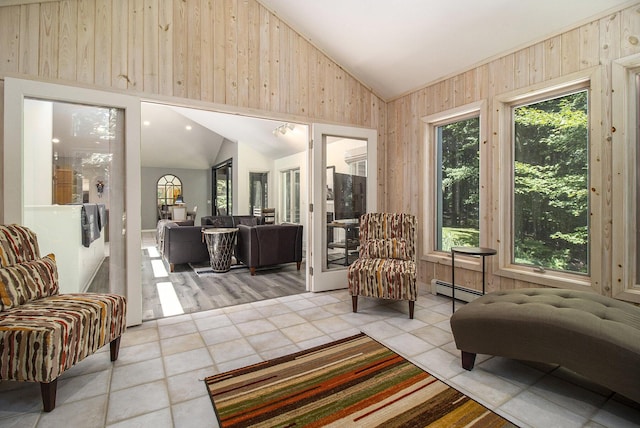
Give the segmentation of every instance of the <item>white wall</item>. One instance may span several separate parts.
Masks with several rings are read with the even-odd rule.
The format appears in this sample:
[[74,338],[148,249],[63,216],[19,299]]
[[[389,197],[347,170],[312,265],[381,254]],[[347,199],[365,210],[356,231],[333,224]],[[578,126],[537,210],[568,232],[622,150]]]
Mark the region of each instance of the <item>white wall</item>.
[[105,258],[105,231],[102,230],[99,238],[90,244],[88,248],[82,245],[81,211],[82,205],[46,205],[42,206],[24,206],[24,225],[33,230],[37,236],[39,249],[42,256],[52,253],[55,255],[60,287],[60,293],[76,293],[86,291],[91,281]]
[[211,206],[207,204],[210,199],[209,188],[208,182],[210,181],[210,169],[189,169],[167,168],[141,168],[141,175],[142,197],[142,230],[155,230],[157,223],[157,182],[159,178],[166,174],[172,174],[178,177],[182,183],[183,192],[182,194],[187,205],[188,210],[192,210],[194,206],[198,207],[194,224],[199,225],[201,216],[209,215],[211,211]]
[[52,158],[53,154],[52,143],[52,136],[53,130],[52,119],[53,103],[39,100],[35,100],[24,98],[24,115],[29,121],[24,127],[24,153],[29,155],[29,162],[24,162],[24,205],[52,205],[52,184],[53,168]]

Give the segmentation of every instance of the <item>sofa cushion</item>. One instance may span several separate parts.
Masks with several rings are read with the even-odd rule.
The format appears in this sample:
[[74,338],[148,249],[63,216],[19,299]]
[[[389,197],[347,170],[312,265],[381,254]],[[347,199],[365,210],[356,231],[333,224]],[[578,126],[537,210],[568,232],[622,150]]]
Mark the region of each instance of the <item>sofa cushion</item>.
[[201,226],[206,227],[233,227],[234,223],[233,222],[233,216],[202,216],[201,219]]
[[25,381],[50,382],[66,370],[121,335],[126,329],[126,301],[124,297],[116,294],[76,293],[51,296],[30,302],[0,314],[0,381],[6,379]]
[[255,226],[259,224],[259,219],[258,217],[250,216],[234,216],[234,226],[241,225],[239,224],[250,226]]
[[0,225],[0,267],[10,266],[15,264],[38,259],[40,255],[36,234],[29,229],[23,226],[14,224],[10,225]]
[[413,301],[417,299],[416,276],[416,266],[414,261],[410,260],[371,258],[365,258],[361,257],[351,264],[348,273],[348,279],[349,289],[352,296],[356,295],[398,300],[409,300]]
[[371,239],[366,242],[364,252],[371,258],[393,259],[410,260],[408,249],[407,240],[400,238],[395,238],[391,239]]
[[0,268],[0,312],[22,305],[30,301],[57,294],[59,293],[58,275],[54,254],[50,254],[42,258],[6,267]]

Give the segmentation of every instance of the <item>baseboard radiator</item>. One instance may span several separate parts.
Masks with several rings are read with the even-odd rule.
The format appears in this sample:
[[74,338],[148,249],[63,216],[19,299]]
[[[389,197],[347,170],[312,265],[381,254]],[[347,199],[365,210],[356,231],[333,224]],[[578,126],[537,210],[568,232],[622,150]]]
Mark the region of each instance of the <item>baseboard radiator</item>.
[[[455,288],[455,299],[461,301],[470,302],[481,296],[482,292],[477,290],[471,289],[457,285]],[[436,279],[431,280],[431,293],[435,295],[439,295],[438,294],[450,297],[452,296],[452,288],[451,283]]]

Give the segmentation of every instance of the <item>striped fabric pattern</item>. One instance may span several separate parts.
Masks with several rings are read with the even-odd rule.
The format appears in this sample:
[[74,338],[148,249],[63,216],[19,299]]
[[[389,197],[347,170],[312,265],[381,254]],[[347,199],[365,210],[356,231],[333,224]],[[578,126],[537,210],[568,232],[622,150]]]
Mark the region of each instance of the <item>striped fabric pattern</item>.
[[[360,237],[361,250],[359,259],[350,265],[347,272],[349,291],[352,296],[361,296],[400,300],[417,301],[415,234],[416,236],[416,220],[415,216],[403,213],[367,213],[360,217]],[[394,252],[399,257],[389,258],[379,256],[393,256]]]
[[0,319],[0,380],[9,380],[49,382],[55,379],[64,371],[118,337],[125,331],[126,309],[124,296],[113,294],[82,293],[84,294],[64,294],[39,299],[2,313]]
[[23,226],[14,224],[12,225],[0,225],[0,267],[11,266],[20,263],[31,261],[40,258],[40,253],[36,235],[31,230]]
[[[361,216],[360,221],[359,238],[361,243],[365,243],[371,239],[405,239],[407,244],[407,259],[414,260],[416,251],[415,246],[416,220],[415,216],[403,213],[367,213]],[[366,253],[360,255],[364,257],[370,257]]]
[[52,295],[58,294],[59,290],[58,275],[54,254],[50,254],[42,258],[14,265],[0,268],[0,312],[4,311],[23,304],[27,302]]
[[126,329],[126,299],[121,295],[88,293],[60,295],[56,264],[52,254],[40,259],[36,235],[30,229],[17,225],[0,225],[0,380],[51,382],[67,369],[120,336]]
[[365,258],[359,258],[349,268],[348,275],[349,289],[352,295],[356,295],[398,300],[417,300],[416,271],[416,264],[412,261],[393,259]]
[[514,425],[430,375],[372,339],[361,333],[350,338],[281,358],[209,377],[205,380],[221,427],[324,427],[402,427],[442,426],[471,427],[510,427]]
[[388,258],[404,260],[411,260],[408,249],[409,246],[406,239],[391,238],[393,239],[369,239],[364,245],[364,254],[366,254],[372,258]]

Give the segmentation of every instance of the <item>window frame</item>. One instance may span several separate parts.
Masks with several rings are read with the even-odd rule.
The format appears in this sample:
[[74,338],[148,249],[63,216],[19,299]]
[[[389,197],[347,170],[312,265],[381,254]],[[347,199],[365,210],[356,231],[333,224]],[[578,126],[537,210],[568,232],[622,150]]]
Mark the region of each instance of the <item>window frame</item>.
[[[422,180],[424,184],[424,190],[422,197],[423,236],[421,260],[427,261],[439,264],[451,264],[451,252],[436,250],[437,226],[437,191],[438,179],[437,150],[438,144],[436,132],[437,127],[459,121],[475,117],[479,117],[479,163],[479,192],[480,204],[479,208],[480,246],[491,246],[488,240],[490,227],[488,220],[489,199],[489,192],[486,172],[490,171],[489,163],[486,126],[487,110],[487,100],[482,100],[420,118],[422,119],[423,149],[424,176]],[[456,267],[471,270],[482,271],[482,264],[480,258],[460,258],[456,263]]]
[[[498,221],[498,269],[495,274],[503,277],[545,286],[578,289],[590,289],[600,293],[603,282],[602,255],[603,229],[602,203],[608,186],[602,172],[605,167],[602,163],[603,147],[598,117],[601,111],[600,72],[597,67],[546,82],[496,96],[493,111],[497,112],[496,123],[497,136],[499,149],[493,166],[499,175],[496,188]],[[588,155],[589,187],[589,260],[590,274],[543,270],[532,266],[512,264],[513,254],[513,232],[512,228],[513,210],[514,177],[513,164],[514,156],[512,107],[559,96],[584,88],[588,89],[589,139]],[[600,178],[599,183],[593,178]]]
[[[157,195],[157,205],[160,206],[165,205],[169,206],[175,204],[175,198],[167,198],[166,193],[168,188],[174,189],[179,188],[180,192],[177,196],[183,195],[183,187],[182,180],[176,175],[172,173],[168,173],[163,175],[156,181],[156,189],[159,189],[162,185],[163,191],[163,196],[161,197]],[[173,177],[170,182],[166,177]],[[165,182],[162,184],[159,182],[164,179]],[[177,180],[177,184],[174,182]],[[168,201],[171,200],[171,203]]]
[[612,241],[617,244],[612,245],[612,297],[619,299],[640,303],[640,282],[637,278],[636,262],[640,248],[635,238],[640,217],[636,204],[638,191],[637,178],[640,174],[638,163],[640,140],[638,133],[640,108],[640,54],[635,54],[612,62],[612,79],[615,90],[612,95],[612,172],[612,206],[616,208],[612,222]]

